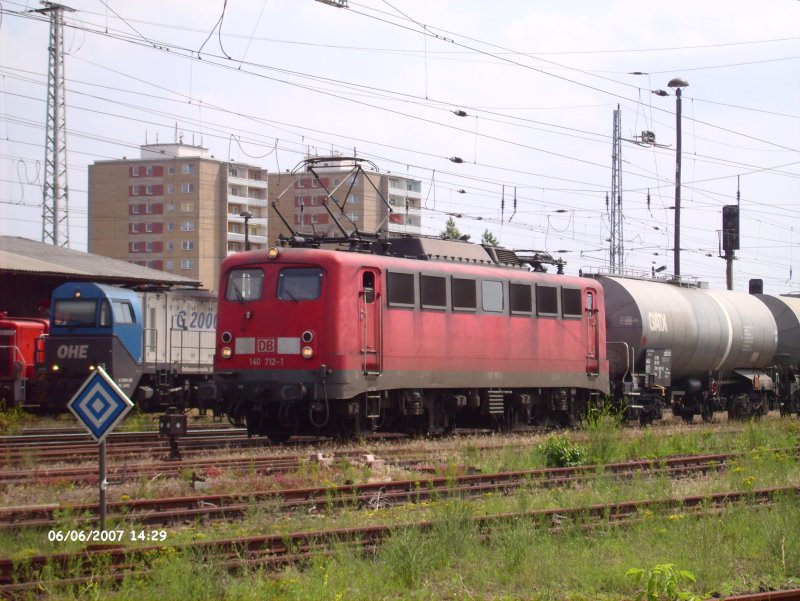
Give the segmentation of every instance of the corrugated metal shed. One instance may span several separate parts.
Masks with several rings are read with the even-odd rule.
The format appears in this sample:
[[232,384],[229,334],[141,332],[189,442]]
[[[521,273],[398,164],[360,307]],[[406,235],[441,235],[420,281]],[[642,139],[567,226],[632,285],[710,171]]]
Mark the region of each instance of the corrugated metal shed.
[[199,286],[199,282],[181,276],[147,268],[111,258],[58,247],[32,240],[18,237],[0,236],[0,311],[17,317],[45,315],[50,303],[51,291],[64,282],[81,280],[128,286],[165,286],[194,287]]
[[0,274],[21,274],[62,276],[71,279],[75,279],[121,283],[131,285],[152,284],[161,285],[200,286],[198,281],[162,271],[147,268],[123,261],[89,253],[63,248],[20,237],[0,236]]

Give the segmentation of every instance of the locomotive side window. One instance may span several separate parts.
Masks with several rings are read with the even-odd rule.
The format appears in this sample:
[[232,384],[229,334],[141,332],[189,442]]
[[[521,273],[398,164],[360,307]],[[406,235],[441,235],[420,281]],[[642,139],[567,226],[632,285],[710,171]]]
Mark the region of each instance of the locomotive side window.
[[420,284],[421,306],[424,308],[446,309],[447,305],[446,290],[446,277],[420,275]]
[[469,310],[473,311],[477,309],[477,304],[476,281],[474,280],[453,277],[451,282],[452,306],[453,310]]
[[578,289],[562,288],[562,312],[564,317],[573,317],[578,318],[582,317],[582,312],[581,291]]
[[135,323],[135,315],[131,303],[126,301],[113,301],[113,309],[114,319],[116,323]]
[[103,300],[101,304],[100,311],[99,327],[107,327],[112,324],[111,313],[111,308],[109,304],[108,300]]
[[243,302],[261,299],[264,275],[260,269],[238,269],[229,272],[226,290],[226,300]]
[[536,295],[537,315],[542,316],[558,316],[558,288],[553,286],[536,285]]
[[285,268],[279,273],[277,295],[278,299],[283,300],[301,301],[302,300],[315,300],[319,298],[321,293],[322,271],[320,268]]
[[509,283],[509,298],[510,310],[512,314],[528,314],[532,313],[532,289],[531,285],[523,284]]
[[482,306],[484,311],[491,312],[502,312],[504,307],[503,296],[503,287],[502,282],[498,281],[487,280],[481,282],[482,292]]
[[391,306],[397,306],[414,307],[416,295],[415,286],[415,279],[413,274],[392,272],[387,272],[387,288],[388,304]]
[[92,300],[61,300],[56,302],[53,312],[53,324],[57,326],[90,327],[95,327],[95,321],[96,301]]

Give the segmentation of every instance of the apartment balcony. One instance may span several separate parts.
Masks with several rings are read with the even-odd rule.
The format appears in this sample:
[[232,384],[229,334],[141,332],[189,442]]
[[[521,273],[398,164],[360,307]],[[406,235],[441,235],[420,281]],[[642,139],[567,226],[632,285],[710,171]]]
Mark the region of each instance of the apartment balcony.
[[257,188],[266,190],[268,186],[267,180],[263,180],[251,179],[243,177],[237,176],[233,176],[229,175],[227,179],[228,185],[230,185]]
[[[251,244],[266,245],[268,242],[268,237],[266,236],[250,233],[248,237]],[[227,232],[227,242],[239,242],[244,243],[245,239],[245,235],[243,233]]]
[[234,204],[245,205],[252,207],[268,207],[268,201],[266,198],[262,199],[245,196],[229,193],[227,199],[229,204],[232,203]]

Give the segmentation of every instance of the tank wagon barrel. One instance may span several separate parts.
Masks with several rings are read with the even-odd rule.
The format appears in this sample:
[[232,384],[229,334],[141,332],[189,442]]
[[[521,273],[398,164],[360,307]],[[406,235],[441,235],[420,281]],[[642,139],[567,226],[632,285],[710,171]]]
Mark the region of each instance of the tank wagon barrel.
[[714,410],[729,408],[737,415],[763,411],[773,387],[772,379],[765,370],[773,361],[778,345],[778,325],[772,311],[756,296],[734,291],[712,290],[698,286],[678,285],[668,281],[599,276],[606,298],[606,323],[612,376],[623,390],[633,391],[652,402],[657,402],[660,395],[672,406],[674,412],[688,420],[698,413],[708,420]]

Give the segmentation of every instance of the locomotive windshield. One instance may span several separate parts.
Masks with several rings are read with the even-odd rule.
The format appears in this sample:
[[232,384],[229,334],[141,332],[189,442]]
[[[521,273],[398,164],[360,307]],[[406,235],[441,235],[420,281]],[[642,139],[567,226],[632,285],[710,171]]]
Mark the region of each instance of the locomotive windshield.
[[264,275],[262,270],[258,269],[239,269],[230,271],[226,291],[226,300],[242,302],[260,300],[262,293]]
[[321,292],[322,270],[319,268],[286,268],[281,271],[279,275],[277,293],[278,299],[298,301],[303,300],[314,300],[319,298]]
[[57,300],[53,312],[53,325],[58,326],[90,327],[94,327],[96,323],[96,300]]

